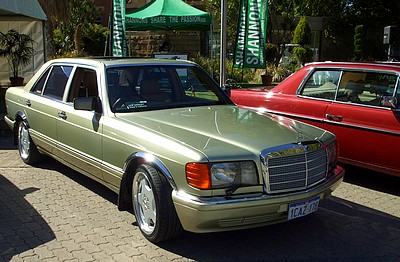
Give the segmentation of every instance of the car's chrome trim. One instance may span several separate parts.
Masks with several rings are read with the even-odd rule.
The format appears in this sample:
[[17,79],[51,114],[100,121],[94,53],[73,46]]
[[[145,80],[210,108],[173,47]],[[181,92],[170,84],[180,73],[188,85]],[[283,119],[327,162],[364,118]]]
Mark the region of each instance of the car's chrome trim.
[[[196,205],[207,206],[212,206],[230,204],[234,204],[246,202],[248,203],[254,201],[268,200],[273,201],[274,199],[278,199],[303,196],[307,194],[311,194],[314,192],[319,192],[331,187],[335,184],[339,182],[344,178],[345,171],[341,168],[335,170],[333,174],[331,174],[327,180],[322,183],[310,188],[300,191],[290,192],[283,194],[276,194],[272,195],[268,194],[247,194],[243,196],[231,197],[203,197],[197,196],[181,191],[173,190],[173,195],[178,198],[185,202],[192,203]],[[332,191],[335,189],[333,187]]]
[[400,132],[390,131],[377,128],[373,128],[355,125],[343,123],[344,122],[331,121],[326,119],[311,117],[307,117],[303,115],[293,114],[284,113],[279,111],[269,111],[269,110],[266,112],[270,113],[285,116],[289,118],[293,118],[309,120],[322,123],[326,123],[344,126],[349,127],[366,130],[376,132],[394,135],[400,135]]
[[172,188],[176,191],[177,187],[175,183],[171,174],[165,165],[157,157],[152,154],[145,152],[137,152],[132,154],[127,158],[127,159],[124,165],[124,171],[126,171],[131,161],[136,159],[140,159],[145,161],[145,163],[149,163],[151,164],[163,174],[167,179]]
[[400,132],[390,131],[377,128],[373,128],[360,126],[356,125],[348,124],[340,122],[334,121],[327,120],[323,121],[332,124],[349,127],[375,132],[377,132],[387,134],[396,135],[400,135]]
[[[123,168],[118,167],[107,162],[105,162],[100,159],[93,157],[93,156],[78,150],[74,148],[59,142],[58,140],[53,139],[38,132],[32,129],[30,129],[30,131],[34,136],[39,137],[44,141],[48,141],[48,144],[55,145],[60,148],[57,149],[61,151],[61,148],[76,155],[78,155],[93,163],[96,163],[104,169],[106,168],[116,174],[121,174],[121,176],[124,172]],[[52,156],[54,155],[50,152],[47,152]]]
[[267,193],[272,194],[290,192],[307,189],[310,188],[326,179],[328,172],[328,163],[327,158],[326,145],[317,141],[304,141],[297,144],[288,144],[266,149],[260,152],[260,157],[262,168],[263,177],[265,181],[264,185],[264,189]]

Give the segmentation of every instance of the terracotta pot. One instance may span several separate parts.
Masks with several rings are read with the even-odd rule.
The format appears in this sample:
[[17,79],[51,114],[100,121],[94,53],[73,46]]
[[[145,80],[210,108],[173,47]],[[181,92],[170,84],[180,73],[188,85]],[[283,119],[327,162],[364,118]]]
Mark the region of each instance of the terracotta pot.
[[24,78],[22,77],[10,77],[11,86],[23,86],[23,84]]
[[261,75],[262,80],[262,84],[266,86],[271,85],[272,81],[272,77],[274,76],[271,75]]

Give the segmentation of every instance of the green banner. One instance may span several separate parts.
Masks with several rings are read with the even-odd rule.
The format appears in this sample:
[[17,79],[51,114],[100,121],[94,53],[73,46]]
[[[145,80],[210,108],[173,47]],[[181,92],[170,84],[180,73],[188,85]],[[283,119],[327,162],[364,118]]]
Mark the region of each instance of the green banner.
[[126,48],[125,25],[125,7],[126,3],[124,2],[127,0],[113,0],[112,27],[112,55],[120,57],[125,56],[127,55]]
[[241,0],[240,11],[237,33],[236,45],[234,55],[234,68],[261,68],[265,69],[266,65],[265,57],[266,35],[268,1],[262,0]]

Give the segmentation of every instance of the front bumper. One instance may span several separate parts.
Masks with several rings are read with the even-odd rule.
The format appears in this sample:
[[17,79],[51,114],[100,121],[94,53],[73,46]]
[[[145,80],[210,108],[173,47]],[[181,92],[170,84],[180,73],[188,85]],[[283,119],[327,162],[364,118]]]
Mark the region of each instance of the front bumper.
[[179,218],[184,229],[191,232],[202,233],[224,231],[234,230],[262,226],[287,221],[288,213],[288,207],[290,203],[303,201],[318,196],[323,199],[329,196],[339,185],[343,180],[345,172],[342,167],[337,167],[333,175],[324,183],[310,189],[304,191],[281,195],[262,195],[230,199],[221,198],[215,199],[207,199],[194,197],[178,191],[173,191],[172,198]]

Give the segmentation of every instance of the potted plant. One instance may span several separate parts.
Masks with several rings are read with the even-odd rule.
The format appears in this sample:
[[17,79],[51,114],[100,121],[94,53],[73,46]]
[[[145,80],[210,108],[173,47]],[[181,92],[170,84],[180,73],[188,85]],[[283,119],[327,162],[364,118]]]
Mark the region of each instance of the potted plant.
[[268,70],[268,67],[273,68],[275,67],[275,60],[278,54],[278,48],[275,44],[269,43],[267,43],[266,48],[266,55],[267,67],[265,70],[265,74],[262,74],[261,76],[262,82],[264,86],[268,86],[271,85],[273,79],[273,75],[272,75],[274,70]]
[[31,63],[31,59],[34,53],[33,43],[35,43],[33,39],[29,35],[23,34],[18,33],[15,29],[11,29],[6,33],[0,32],[0,55],[5,57],[8,62],[13,74],[10,78],[11,86],[22,85],[24,78],[19,75],[21,66],[25,66]]

